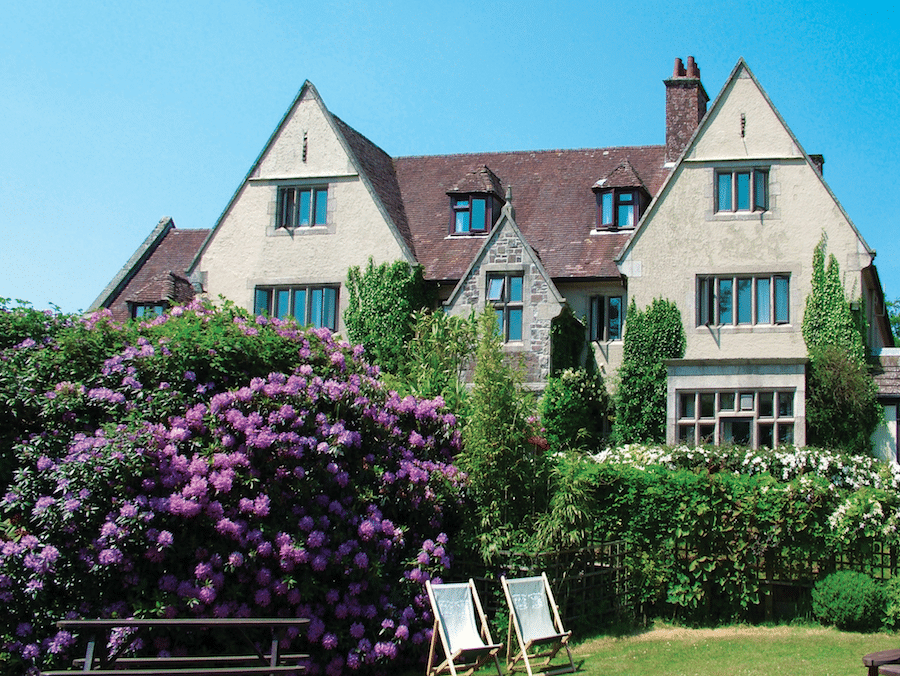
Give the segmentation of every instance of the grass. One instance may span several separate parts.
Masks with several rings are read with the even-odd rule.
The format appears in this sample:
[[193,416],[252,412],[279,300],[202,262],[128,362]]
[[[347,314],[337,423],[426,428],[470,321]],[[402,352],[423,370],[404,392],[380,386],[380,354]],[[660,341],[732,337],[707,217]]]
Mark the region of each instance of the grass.
[[[866,676],[861,657],[867,653],[900,647],[900,636],[886,633],[864,634],[843,632],[818,626],[791,626],[759,627],[738,625],[713,629],[691,629],[656,623],[650,630],[621,637],[600,636],[574,645],[573,654],[581,676],[647,675],[694,676]],[[424,668],[419,672],[411,672],[404,676],[424,676]],[[491,674],[490,670],[482,670],[477,676]]]

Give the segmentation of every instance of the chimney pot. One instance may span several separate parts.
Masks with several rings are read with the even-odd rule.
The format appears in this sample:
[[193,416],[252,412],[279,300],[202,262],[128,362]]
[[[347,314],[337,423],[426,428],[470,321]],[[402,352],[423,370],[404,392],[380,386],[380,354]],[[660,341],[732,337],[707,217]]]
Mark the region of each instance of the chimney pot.
[[674,67],[673,78],[683,77],[685,74],[685,69],[681,58],[676,58]]
[[697,65],[693,56],[688,56],[687,72],[687,76],[693,78],[700,79],[700,74],[699,69]]
[[680,156],[705,114],[709,98],[700,80],[700,72],[695,60],[691,55],[688,59],[687,70],[680,58],[676,58],[673,78],[664,81],[666,88],[666,161],[673,162]]

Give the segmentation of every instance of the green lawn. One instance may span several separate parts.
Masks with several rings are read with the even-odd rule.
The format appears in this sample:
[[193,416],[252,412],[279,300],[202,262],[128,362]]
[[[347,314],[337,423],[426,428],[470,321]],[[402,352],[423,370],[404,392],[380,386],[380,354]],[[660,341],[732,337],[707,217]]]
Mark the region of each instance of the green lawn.
[[[716,629],[690,629],[656,624],[651,630],[623,637],[598,637],[575,645],[573,651],[579,674],[590,676],[614,676],[619,674],[633,676],[813,676],[867,676],[861,657],[867,653],[900,647],[900,636],[886,633],[870,634],[849,633],[815,626],[797,627],[793,626],[767,627],[734,626]],[[424,676],[424,668],[419,672],[411,672],[403,676]],[[492,673],[485,669],[479,675]]]

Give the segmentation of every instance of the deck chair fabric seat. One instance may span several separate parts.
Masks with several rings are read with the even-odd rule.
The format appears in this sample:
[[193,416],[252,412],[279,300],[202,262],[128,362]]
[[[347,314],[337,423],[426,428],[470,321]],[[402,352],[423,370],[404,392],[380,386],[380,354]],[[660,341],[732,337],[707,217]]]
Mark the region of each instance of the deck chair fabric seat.
[[[499,676],[500,672],[498,654],[503,644],[494,643],[490,635],[487,621],[475,588],[474,583],[471,579],[466,583],[433,584],[427,580],[426,586],[434,617],[434,623],[427,670],[427,676],[448,672],[455,676],[468,676],[493,658]],[[439,642],[446,658],[438,663],[437,646]]]
[[[574,672],[575,666],[568,644],[572,632],[564,630],[546,575],[514,579],[500,578],[509,609],[509,634],[507,644],[507,672],[523,669],[531,676],[535,671],[546,674],[556,674]],[[566,652],[569,664],[552,665],[552,661],[563,648]],[[518,653],[513,654],[513,635],[519,647]],[[544,660],[535,665],[534,660]]]

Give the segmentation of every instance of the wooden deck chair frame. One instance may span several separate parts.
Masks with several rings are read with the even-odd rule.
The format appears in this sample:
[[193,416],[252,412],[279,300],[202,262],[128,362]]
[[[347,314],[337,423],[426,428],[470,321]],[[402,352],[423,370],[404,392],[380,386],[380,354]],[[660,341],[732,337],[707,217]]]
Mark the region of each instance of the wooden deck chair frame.
[[[501,583],[509,609],[509,624],[507,646],[507,673],[524,669],[531,676],[536,672],[549,675],[575,672],[576,668],[568,643],[572,631],[565,631],[546,574],[542,573],[540,577],[524,578],[508,580],[501,575]],[[514,602],[514,594],[510,587],[517,582],[528,581],[534,583],[542,581],[543,593],[543,602],[547,603],[552,625],[546,635],[526,637],[518,611]],[[568,660],[568,664],[558,664],[554,666],[550,663],[564,647]],[[520,650],[513,654],[513,632]],[[537,660],[537,664],[532,663]]]
[[[431,676],[448,672],[453,676],[469,676],[493,658],[498,676],[502,676],[498,655],[503,646],[499,643],[494,643],[490,635],[488,623],[480,602],[473,580],[469,579],[468,583],[440,584],[432,584],[430,580],[425,583],[434,618],[434,622],[426,675]],[[470,644],[457,648],[449,633],[444,620],[447,608],[442,608],[439,604],[440,590],[446,587],[453,587],[459,590],[464,587],[468,589],[471,601],[471,608],[467,607],[465,612],[474,611],[473,621],[477,621],[477,637],[470,633]],[[439,641],[446,658],[438,664],[437,647]]]

